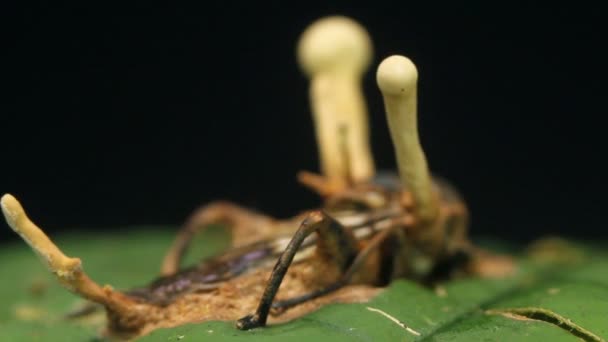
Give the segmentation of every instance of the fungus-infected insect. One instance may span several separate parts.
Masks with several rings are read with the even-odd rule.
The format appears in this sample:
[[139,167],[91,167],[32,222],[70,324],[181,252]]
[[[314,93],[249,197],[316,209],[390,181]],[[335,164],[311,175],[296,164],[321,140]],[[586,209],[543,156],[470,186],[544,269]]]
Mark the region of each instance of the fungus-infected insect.
[[[1,206],[8,223],[40,256],[64,287],[87,299],[103,305],[107,311],[108,333],[115,336],[132,337],[145,334],[157,328],[208,320],[236,320],[238,329],[249,329],[265,325],[269,321],[285,321],[315,309],[324,303],[368,300],[393,278],[406,277],[420,281],[429,281],[458,272],[481,275],[501,274],[509,270],[511,265],[508,259],[493,256],[472,246],[466,238],[467,220],[466,206],[455,190],[446,183],[430,176],[417,131],[416,94],[417,70],[410,60],[401,56],[388,57],[378,66],[377,81],[383,96],[399,169],[399,177],[389,175],[375,176],[366,121],[365,105],[360,86],[361,77],[371,59],[371,44],[365,29],[344,16],[321,19],[305,31],[298,46],[299,61],[311,80],[310,94],[319,147],[322,175],[302,172],[298,179],[323,197],[323,207],[289,219],[277,220],[228,203],[212,203],[195,212],[180,232],[164,259],[160,277],[149,285],[123,292],[100,286],[86,275],[79,259],[65,256],[41,230],[29,220],[19,202],[9,194],[2,197]],[[213,223],[224,223],[232,232],[232,248],[193,267],[180,269],[180,262],[194,235]]]

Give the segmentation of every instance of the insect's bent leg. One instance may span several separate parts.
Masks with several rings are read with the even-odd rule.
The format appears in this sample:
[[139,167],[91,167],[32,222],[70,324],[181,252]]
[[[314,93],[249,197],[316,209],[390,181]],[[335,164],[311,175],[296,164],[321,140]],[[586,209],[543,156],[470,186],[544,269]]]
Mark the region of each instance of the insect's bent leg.
[[38,255],[46,266],[56,277],[61,284],[69,290],[89,300],[99,303],[116,312],[128,312],[133,310],[133,306],[137,304],[134,300],[122,293],[114,290],[108,286],[102,287],[88,277],[82,268],[81,259],[68,257],[51,241],[45,233],[28,218],[22,206],[12,195],[7,194],[2,197],[0,202],[3,213],[9,226],[24,239]]
[[163,260],[161,268],[161,275],[166,276],[176,273],[179,269],[180,263],[194,237],[201,232],[207,227],[214,224],[223,224],[230,229],[232,237],[232,245],[237,246],[245,244],[253,241],[273,236],[283,231],[289,231],[291,234],[297,225],[291,225],[291,232],[288,229],[289,224],[244,208],[231,203],[230,202],[214,202],[204,206],[193,213],[184,226],[178,233],[176,237]]
[[306,171],[300,171],[297,175],[298,181],[303,185],[322,196],[329,196],[340,192],[344,190],[344,184],[333,182],[327,178],[321,175],[314,173]]
[[294,235],[292,239],[282,254],[274,267],[255,313],[244,317],[237,321],[237,329],[246,330],[265,325],[274,298],[289,267],[298,249],[307,236],[314,232],[319,235],[317,251],[327,256],[329,260],[335,261],[342,270],[347,269],[357,254],[357,242],[353,235],[338,222],[321,211],[314,211],[308,215]]
[[388,238],[393,236],[394,231],[402,227],[396,221],[395,223],[374,236],[356,256],[356,257],[343,274],[337,281],[324,288],[296,297],[275,302],[272,305],[272,309],[277,309],[282,310],[322,296],[334,291],[344,286],[349,283],[353,276],[369,258],[372,252],[376,251]]

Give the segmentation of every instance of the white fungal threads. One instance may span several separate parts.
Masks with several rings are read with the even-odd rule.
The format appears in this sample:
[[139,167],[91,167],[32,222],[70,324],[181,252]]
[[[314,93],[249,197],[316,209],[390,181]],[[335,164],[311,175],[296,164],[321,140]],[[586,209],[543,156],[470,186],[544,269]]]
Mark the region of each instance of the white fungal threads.
[[319,149],[321,169],[322,173],[332,185],[338,189],[345,187],[351,182],[363,182],[368,180],[374,175],[374,166],[369,144],[369,132],[366,107],[361,87],[361,78],[370,63],[372,54],[371,40],[364,28],[354,21],[345,17],[336,16],[322,19],[312,24],[302,35],[297,48],[298,60],[301,67],[310,78],[310,98]]
[[436,195],[433,190],[432,182],[425,155],[420,144],[417,125],[417,85],[418,73],[414,64],[406,57],[396,55],[386,58],[379,66],[377,72],[377,82],[383,96],[390,131],[395,149],[397,162],[401,180],[411,192],[415,202],[415,211],[418,218],[425,222],[430,222],[437,218],[438,212],[438,205]]

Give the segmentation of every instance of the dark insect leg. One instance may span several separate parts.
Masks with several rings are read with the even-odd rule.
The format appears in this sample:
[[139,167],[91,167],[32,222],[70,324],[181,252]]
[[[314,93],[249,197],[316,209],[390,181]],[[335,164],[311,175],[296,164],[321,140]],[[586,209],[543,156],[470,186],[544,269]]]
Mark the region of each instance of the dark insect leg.
[[296,221],[280,221],[275,219],[241,207],[228,202],[213,202],[195,211],[177,235],[163,260],[161,268],[161,275],[166,276],[174,274],[179,270],[181,261],[194,237],[201,232],[207,227],[214,224],[220,224],[224,225],[230,229],[232,237],[232,246],[240,246],[258,240],[275,236],[279,234],[291,234],[297,226]]
[[338,222],[321,211],[314,211],[307,216],[278,260],[272,272],[257,309],[254,314],[243,317],[237,321],[237,328],[243,330],[247,330],[265,325],[274,298],[289,267],[294,257],[300,246],[306,237],[315,232],[319,235],[317,252],[321,253],[326,256],[328,260],[335,261],[343,270],[348,268],[357,254],[357,242],[353,235]]
[[348,284],[353,276],[367,260],[371,253],[375,251],[386,242],[388,238],[394,235],[395,230],[401,227],[399,224],[395,223],[389,227],[374,236],[362,250],[358,253],[356,257],[340,278],[335,283],[331,284],[324,288],[296,297],[275,302],[272,304],[272,308],[280,311],[327,294],[336,290]]

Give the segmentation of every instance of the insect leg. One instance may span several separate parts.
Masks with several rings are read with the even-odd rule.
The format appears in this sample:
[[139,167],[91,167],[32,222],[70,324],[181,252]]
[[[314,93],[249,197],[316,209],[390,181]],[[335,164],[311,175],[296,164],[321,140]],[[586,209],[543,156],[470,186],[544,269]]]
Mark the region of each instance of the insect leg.
[[174,274],[179,270],[181,261],[194,237],[208,227],[215,224],[220,224],[230,229],[232,237],[232,246],[239,246],[258,240],[275,236],[281,233],[286,234],[291,234],[297,226],[296,221],[280,221],[228,202],[220,201],[211,203],[200,208],[193,213],[184,226],[178,233],[162,262],[161,271],[161,275],[166,276]]
[[319,235],[317,252],[320,252],[330,260],[335,261],[342,270],[347,269],[357,254],[357,242],[353,235],[338,222],[321,211],[313,211],[307,216],[278,260],[271,274],[259,304],[255,313],[244,317],[237,321],[237,329],[246,330],[265,325],[271,306],[272,302],[293,259],[300,246],[307,236],[314,232]]
[[402,226],[396,222],[374,236],[356,256],[355,258],[340,278],[335,282],[321,289],[296,297],[284,300],[274,302],[272,305],[272,309],[282,310],[322,296],[334,291],[348,284],[355,274],[368,259],[373,252],[378,250],[379,247],[390,237],[394,236],[394,232]]

